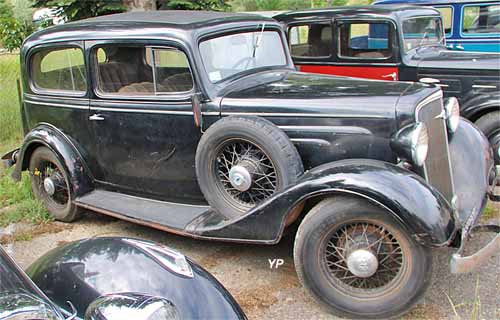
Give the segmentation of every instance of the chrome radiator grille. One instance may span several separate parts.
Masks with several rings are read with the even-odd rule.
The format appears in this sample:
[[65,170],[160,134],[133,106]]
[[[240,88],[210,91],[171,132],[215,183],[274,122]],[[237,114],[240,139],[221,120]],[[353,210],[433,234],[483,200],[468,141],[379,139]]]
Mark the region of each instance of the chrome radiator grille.
[[451,203],[454,193],[450,155],[448,145],[448,138],[445,120],[441,115],[443,110],[443,102],[441,92],[437,94],[433,95],[424,101],[417,107],[416,116],[417,121],[425,123],[427,127],[429,138],[429,146],[427,158],[424,164],[423,169],[426,180],[439,191]]

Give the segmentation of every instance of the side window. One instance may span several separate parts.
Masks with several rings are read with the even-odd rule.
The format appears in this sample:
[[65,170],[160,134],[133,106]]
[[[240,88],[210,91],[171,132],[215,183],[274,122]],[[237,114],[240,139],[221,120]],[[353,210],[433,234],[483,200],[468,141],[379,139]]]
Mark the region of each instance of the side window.
[[296,26],[292,26],[289,30],[289,39],[291,54],[296,57],[321,57],[330,56],[332,51],[332,31],[330,23],[318,23],[316,24],[312,24]]
[[97,61],[97,87],[98,91],[106,94],[117,95],[129,95],[152,96],[164,93],[184,92],[191,90],[193,86],[193,82],[187,58],[182,51],[174,49],[153,48],[136,46],[103,46],[94,51],[95,56],[95,61]]
[[452,33],[453,17],[453,8],[451,7],[437,7],[434,9],[437,9],[440,13],[442,18],[444,30],[446,35],[450,35]]
[[390,27],[388,23],[382,22],[373,23],[351,22],[347,23],[341,23],[339,29],[339,56],[341,57],[365,59],[386,59],[392,56],[390,40]]
[[85,93],[87,88],[83,53],[80,48],[53,48],[49,49],[43,49],[36,52],[31,59],[31,75],[34,86],[39,90],[54,91],[62,91],[70,93]]
[[500,5],[473,5],[471,6],[464,6],[463,13],[462,32],[467,35],[474,34],[496,34],[500,33]]

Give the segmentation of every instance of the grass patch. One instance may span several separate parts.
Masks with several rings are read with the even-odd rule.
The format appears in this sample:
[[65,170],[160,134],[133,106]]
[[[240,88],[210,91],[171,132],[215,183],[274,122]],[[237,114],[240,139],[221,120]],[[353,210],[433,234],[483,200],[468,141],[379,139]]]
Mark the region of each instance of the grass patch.
[[19,77],[19,58],[18,54],[4,54],[0,56],[0,115],[0,144],[3,145],[11,144],[22,139],[22,126],[20,116],[20,111],[17,90],[16,81]]
[[486,207],[481,217],[483,219],[487,220],[491,219],[500,218],[500,208],[494,205],[490,202]]
[[[19,58],[18,54],[5,54],[0,56],[0,155],[15,148],[20,146],[22,139],[22,128],[16,83],[16,81],[19,77]],[[29,177],[25,172],[21,182],[15,182],[11,177],[12,168],[7,170],[0,166],[0,228],[9,224],[23,221],[38,224],[42,224],[51,220],[47,211],[40,202],[35,199],[31,192]]]

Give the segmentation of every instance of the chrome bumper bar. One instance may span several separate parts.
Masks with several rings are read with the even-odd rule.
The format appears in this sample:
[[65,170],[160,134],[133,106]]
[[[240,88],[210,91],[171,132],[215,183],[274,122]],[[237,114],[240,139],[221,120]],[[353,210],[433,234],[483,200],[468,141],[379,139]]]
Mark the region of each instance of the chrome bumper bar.
[[[463,250],[463,242],[461,247],[458,252],[453,254],[451,258],[450,264],[450,268],[452,273],[464,273],[473,271],[477,266],[483,263],[488,260],[491,256],[500,251],[500,226],[494,225],[480,225],[473,227],[470,233],[477,232],[493,232],[498,233],[486,246],[482,248],[474,254],[469,256],[462,256],[461,253]],[[465,242],[465,239],[462,240]]]
[[[472,271],[479,265],[485,262],[497,252],[500,252],[500,226],[496,225],[477,225],[470,230],[467,234],[463,233],[462,238],[461,245],[457,252],[452,255],[450,262],[450,268],[452,273],[464,273]],[[470,256],[462,256],[464,245],[470,234],[475,232],[483,232],[496,233],[496,236],[485,246]],[[495,188],[500,179],[500,167],[498,164],[495,168],[495,176],[491,184],[491,188],[488,194],[490,200],[496,202],[500,201],[500,195],[495,193]]]

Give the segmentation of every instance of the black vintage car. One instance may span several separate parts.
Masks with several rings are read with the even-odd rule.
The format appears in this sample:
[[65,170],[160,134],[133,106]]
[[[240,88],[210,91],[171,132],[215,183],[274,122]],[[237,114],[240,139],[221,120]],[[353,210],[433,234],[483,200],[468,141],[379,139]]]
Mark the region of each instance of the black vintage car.
[[[296,72],[280,23],[254,15],[207,12],[162,12],[112,15],[58,26],[31,35],[21,49],[22,75],[21,109],[26,137],[20,149],[3,156],[7,164],[16,164],[12,175],[19,180],[22,170],[29,170],[34,194],[43,201],[56,220],[74,221],[83,208],[194,238],[275,245],[292,223],[299,224],[294,251],[295,265],[301,280],[318,300],[340,313],[356,317],[388,317],[406,312],[423,294],[429,283],[433,248],[453,246],[459,249],[452,258],[453,272],[470,271],[500,247],[500,235],[475,256],[462,257],[463,247],[484,209],[488,198],[499,200],[492,190],[498,174],[487,139],[472,123],[459,117],[459,102],[455,99],[443,100],[440,87],[420,83],[372,81]],[[480,230],[500,231],[495,225]]]
[[27,270],[28,275],[17,265],[0,246],[0,320],[34,319],[57,320],[81,319],[92,320],[117,320],[132,319],[136,320],[215,319],[247,319],[235,300],[213,276],[183,255],[163,245],[138,239],[111,237],[85,239],[66,244],[47,253],[34,262]]
[[488,138],[493,148],[496,164],[500,164],[500,54],[458,51],[452,50],[446,47],[444,29],[439,11],[431,8],[403,5],[381,5],[358,7],[339,7],[328,9],[299,11],[280,14],[273,17],[285,24],[292,57],[299,70],[307,72],[387,80],[416,81],[435,84],[441,87],[445,97],[456,97],[460,103],[461,114],[476,124]]

